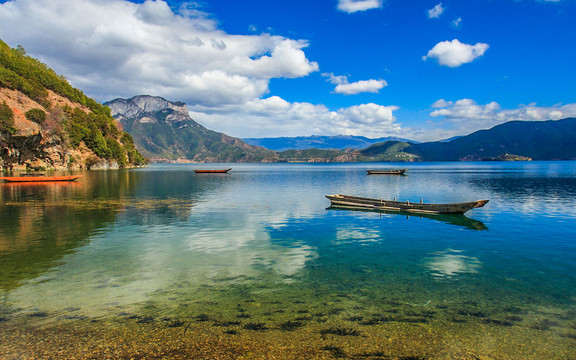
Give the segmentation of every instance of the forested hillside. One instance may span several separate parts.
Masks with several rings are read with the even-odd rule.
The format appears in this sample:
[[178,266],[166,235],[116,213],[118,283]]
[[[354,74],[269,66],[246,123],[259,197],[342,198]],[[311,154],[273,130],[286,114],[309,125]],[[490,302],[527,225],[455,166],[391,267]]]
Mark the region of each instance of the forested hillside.
[[22,47],[12,49],[0,39],[0,167],[7,169],[32,168],[89,168],[97,166],[110,167],[123,167],[144,165],[147,161],[135,147],[132,137],[121,129],[116,121],[110,114],[109,109],[70,85],[64,77],[57,74],[46,65],[38,60],[28,56]]

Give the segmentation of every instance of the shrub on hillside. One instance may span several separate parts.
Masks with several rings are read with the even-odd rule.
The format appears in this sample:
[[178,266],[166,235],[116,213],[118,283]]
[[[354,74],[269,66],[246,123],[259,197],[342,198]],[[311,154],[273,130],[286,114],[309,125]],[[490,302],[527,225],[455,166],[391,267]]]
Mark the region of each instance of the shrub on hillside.
[[31,109],[26,112],[25,115],[27,119],[34,122],[38,124],[42,124],[45,122],[46,118],[46,114],[43,110],[39,109]]

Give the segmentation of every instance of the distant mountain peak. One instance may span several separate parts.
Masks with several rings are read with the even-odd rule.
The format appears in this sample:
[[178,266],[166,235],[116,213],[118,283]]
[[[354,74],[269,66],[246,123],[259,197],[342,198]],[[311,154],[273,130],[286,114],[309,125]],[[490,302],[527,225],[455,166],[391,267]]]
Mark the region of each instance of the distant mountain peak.
[[158,96],[142,95],[138,95],[128,99],[123,99],[119,98],[105,103],[112,111],[112,116],[116,117],[118,114],[128,118],[132,117],[141,116],[144,114],[153,113],[160,111],[169,109],[175,112],[189,117],[186,104],[182,102],[172,102]]
[[120,121],[124,129],[133,136],[135,142],[143,153],[150,158],[157,161],[174,161],[172,160],[199,162],[246,162],[273,161],[275,157],[275,153],[266,149],[248,145],[240,140],[208,129],[194,121],[189,114],[186,104],[182,102],[172,102],[158,96],[141,95],[126,99],[116,99],[103,104],[110,107],[113,117]]

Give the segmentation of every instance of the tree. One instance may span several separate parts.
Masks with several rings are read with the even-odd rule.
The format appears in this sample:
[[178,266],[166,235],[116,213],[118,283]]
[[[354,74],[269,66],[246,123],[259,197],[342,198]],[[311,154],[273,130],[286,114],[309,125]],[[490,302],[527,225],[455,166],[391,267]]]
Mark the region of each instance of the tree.
[[4,101],[0,106],[0,133],[6,132],[7,133],[12,134],[16,131],[15,127],[14,117],[12,109]]
[[24,57],[27,53],[23,46],[21,45],[17,45],[16,52]]

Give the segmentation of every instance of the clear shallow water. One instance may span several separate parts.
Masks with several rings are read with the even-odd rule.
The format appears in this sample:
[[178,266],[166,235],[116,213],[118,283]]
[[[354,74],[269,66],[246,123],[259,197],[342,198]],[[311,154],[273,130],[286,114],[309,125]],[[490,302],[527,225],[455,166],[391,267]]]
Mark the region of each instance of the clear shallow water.
[[[105,321],[123,319],[174,326],[202,323],[220,327],[231,336],[252,331],[285,331],[285,336],[303,332],[347,338],[362,334],[367,339],[392,329],[401,335],[424,330],[450,340],[506,336],[508,347],[487,350],[481,340],[466,345],[469,351],[494,358],[516,358],[517,346],[531,339],[523,359],[537,350],[563,358],[576,356],[576,270],[576,162],[409,163],[407,176],[367,176],[364,169],[375,164],[312,164],[153,165],[145,169],[105,172],[86,172],[78,183],[33,185],[0,184],[0,325],[19,322],[63,325],[71,321]],[[337,210],[331,210],[325,195],[334,193],[436,203],[489,199],[490,203],[463,216],[425,217]],[[193,168],[234,168],[228,175],[194,174]]]

